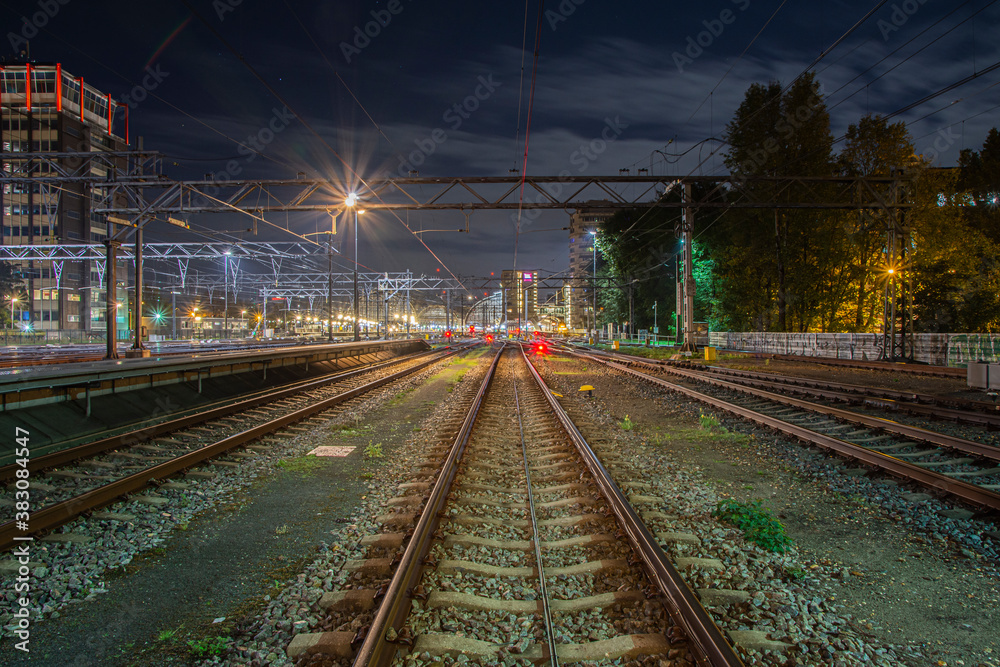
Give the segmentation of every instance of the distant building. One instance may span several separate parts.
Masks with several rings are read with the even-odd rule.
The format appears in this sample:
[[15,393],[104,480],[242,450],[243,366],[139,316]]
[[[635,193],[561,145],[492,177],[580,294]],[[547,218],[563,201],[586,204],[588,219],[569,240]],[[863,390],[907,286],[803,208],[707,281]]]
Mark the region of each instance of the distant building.
[[538,315],[538,271],[525,271],[503,270],[501,276],[502,297],[508,328],[516,328],[519,321],[523,324],[527,322],[537,323]]
[[[568,305],[569,313],[567,324],[570,328],[585,329],[593,326],[593,294],[591,289],[595,257],[594,232],[598,231],[601,224],[615,213],[606,208],[580,208],[570,216],[569,236],[570,274],[568,287],[571,293],[564,295]],[[597,205],[602,202],[592,201],[587,204]]]
[[[37,153],[127,151],[127,139],[115,133],[116,127],[127,128],[127,107],[63,70],[61,64],[0,63],[0,123],[4,153],[32,152]],[[13,184],[7,183],[0,193],[3,245],[99,244],[108,237],[108,223],[103,215],[91,214],[91,201],[85,183]],[[14,318],[39,330],[104,330],[105,302],[102,280],[103,264],[83,260],[60,262],[21,262],[19,268],[26,286]],[[10,157],[1,164],[6,176],[26,170],[27,162]],[[57,168],[71,173],[80,171],[82,160],[56,157]],[[115,296],[124,306],[118,310],[120,325],[128,326],[125,293]],[[94,162],[85,175],[107,177],[107,168]],[[35,176],[58,175],[55,168],[37,165],[31,173]],[[125,166],[125,159],[117,158],[110,164]]]

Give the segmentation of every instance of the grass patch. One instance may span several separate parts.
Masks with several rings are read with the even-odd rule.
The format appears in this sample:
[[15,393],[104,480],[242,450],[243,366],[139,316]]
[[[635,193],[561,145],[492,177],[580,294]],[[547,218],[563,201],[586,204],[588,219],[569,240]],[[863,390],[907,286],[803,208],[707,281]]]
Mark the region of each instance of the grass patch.
[[746,539],[769,551],[781,553],[785,552],[792,541],[786,534],[784,526],[767,509],[763,508],[760,500],[746,503],[731,499],[719,502],[712,514],[723,521],[734,525],[742,530]]
[[156,639],[160,642],[164,642],[171,641],[175,639],[179,631],[183,628],[183,624],[172,630],[161,630],[157,635]]
[[306,455],[306,456],[279,461],[277,465],[281,468],[290,472],[305,474],[312,472],[322,467],[325,463],[318,457],[314,455]]
[[395,407],[402,403],[415,391],[416,387],[411,387],[402,391],[393,398],[387,403],[388,406]]
[[357,424],[339,424],[331,427],[331,431],[336,435],[347,437],[353,437],[373,429],[372,425],[368,424],[361,426]]
[[231,637],[217,636],[215,637],[208,637],[201,639],[188,641],[189,652],[195,657],[200,658],[220,655],[227,650],[232,641]]
[[700,427],[705,430],[710,431],[720,431],[725,432],[725,429],[721,425],[718,419],[714,415],[701,413],[699,416]]

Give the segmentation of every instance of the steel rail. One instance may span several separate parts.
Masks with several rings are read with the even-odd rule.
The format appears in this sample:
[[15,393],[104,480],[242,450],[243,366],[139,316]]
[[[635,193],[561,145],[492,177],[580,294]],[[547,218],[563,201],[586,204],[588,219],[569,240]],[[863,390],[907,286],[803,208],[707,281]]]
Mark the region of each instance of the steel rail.
[[30,531],[19,530],[15,521],[10,521],[0,525],[0,553],[8,550],[18,542],[17,537],[52,530],[71,521],[84,513],[99,509],[113,503],[124,496],[144,489],[156,480],[165,479],[204,461],[217,456],[231,449],[253,441],[274,431],[304,419],[418,371],[456,353],[455,349],[439,358],[431,359],[383,378],[342,393],[263,424],[116,481],[110,483],[64,501],[47,506],[30,514],[29,521]]
[[984,413],[1000,413],[1000,405],[994,402],[964,400],[931,394],[925,394],[893,389],[816,379],[807,377],[739,370],[734,368],[686,363],[680,367],[690,370],[704,370],[705,372],[728,376],[776,381],[781,383],[811,388],[834,388],[849,394],[874,396],[908,402],[915,402],[922,405],[937,405],[958,408],[963,405],[974,406]]
[[[983,488],[947,477],[882,453],[819,433],[707,395],[694,390],[591,355],[576,353],[580,357],[586,358],[670,390],[683,394],[693,399],[769,427],[799,439],[836,452],[846,457],[877,468],[898,477],[916,482],[924,486],[946,492],[972,505],[1000,511],[1000,495]],[[770,393],[733,385],[734,390],[755,395],[766,395]],[[797,400],[770,395],[782,400]]]
[[[944,434],[878,417],[870,416],[774,393],[763,389],[754,388],[753,395],[763,397],[776,402],[818,413],[852,423],[892,433],[963,453],[970,454],[1000,463],[1000,448],[970,440]],[[707,377],[697,372],[680,369],[667,368],[667,372],[722,388],[747,393],[749,386]]]
[[[321,388],[329,383],[347,379],[382,369],[407,360],[417,359],[423,356],[437,354],[437,350],[429,350],[412,355],[401,357],[356,369],[349,370],[277,390],[263,395],[134,430],[30,459],[27,466],[30,472],[38,472],[46,469],[69,464],[83,458],[97,455],[163,436],[172,432],[238,413],[295,395],[303,392]],[[23,467],[15,463],[0,467],[0,483],[14,480],[16,471]]]
[[522,458],[525,475],[528,505],[530,515],[532,531],[532,540],[538,575],[543,618],[544,619],[549,662],[554,667],[559,667],[558,651],[555,642],[552,614],[549,602],[541,549],[541,542],[537,522],[536,509],[532,485],[527,446],[524,436],[524,430],[521,407],[517,389],[517,380],[516,369],[512,367],[512,375],[516,413],[518,418],[519,434],[522,452]]
[[814,357],[799,355],[790,355],[763,353],[774,359],[798,362],[812,363],[823,365],[842,366],[884,371],[943,377],[966,377],[966,369],[943,366],[937,366],[917,364],[908,364],[893,362],[864,361],[821,357]]
[[996,427],[1000,426],[1000,414],[977,411],[972,411],[938,405],[908,401],[886,396],[867,396],[854,391],[794,382],[785,382],[780,379],[769,379],[744,375],[735,376],[715,371],[695,371],[698,377],[717,379],[724,377],[733,377],[733,383],[764,389],[784,390],[792,393],[810,395],[837,401],[867,405],[872,407],[954,420],[955,421]]
[[562,407],[545,384],[540,375],[525,355],[525,360],[536,382],[566,431],[627,536],[632,547],[641,557],[644,568],[652,580],[666,596],[663,602],[674,620],[685,629],[699,665],[715,667],[736,667],[744,664],[697,597],[670,562],[646,526]]
[[[755,355],[772,359],[821,365],[840,366],[870,370],[879,370],[889,372],[899,372],[920,375],[951,378],[965,378],[967,371],[963,368],[917,364],[906,364],[894,362],[865,361],[800,355],[788,355],[733,349],[729,351],[749,356]],[[653,366],[672,366],[676,364],[691,363],[683,361],[678,362],[651,359],[620,353],[615,353],[590,347],[585,345],[575,345],[590,352],[612,356],[627,357],[629,361],[636,359]],[[723,350],[728,348],[719,348]]]
[[421,514],[395,572],[386,590],[385,596],[352,663],[357,667],[389,666],[397,650],[384,636],[389,629],[400,630],[409,611],[410,603],[408,594],[419,582],[424,560],[429,551],[440,520],[440,515],[457,472],[458,465],[470,437],[484,397],[493,378],[504,348],[501,347],[490,366],[468,413],[450,449]]

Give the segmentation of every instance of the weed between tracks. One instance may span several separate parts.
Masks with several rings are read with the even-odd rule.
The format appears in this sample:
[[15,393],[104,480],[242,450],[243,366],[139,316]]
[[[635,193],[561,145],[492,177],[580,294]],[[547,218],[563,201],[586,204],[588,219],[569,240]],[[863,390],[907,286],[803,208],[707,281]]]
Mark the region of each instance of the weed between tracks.
[[225,651],[233,641],[230,637],[220,636],[216,636],[195,640],[189,640],[187,644],[192,655],[200,658],[210,656],[220,655]]
[[303,474],[307,474],[325,465],[323,461],[318,457],[314,455],[306,455],[306,456],[279,461],[277,465],[281,468],[288,471]]
[[766,509],[762,507],[761,501],[746,503],[731,499],[720,501],[712,514],[724,521],[734,525],[742,530],[746,539],[769,551],[781,553],[785,552],[792,541],[786,534],[784,526]]

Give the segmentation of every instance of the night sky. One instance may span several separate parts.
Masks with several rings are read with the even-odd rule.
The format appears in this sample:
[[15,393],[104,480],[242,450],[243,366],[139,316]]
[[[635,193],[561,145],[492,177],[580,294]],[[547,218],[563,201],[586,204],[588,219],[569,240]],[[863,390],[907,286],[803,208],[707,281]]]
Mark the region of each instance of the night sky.
[[[224,170],[228,160],[238,159],[242,177],[287,178],[299,172],[345,181],[345,170],[334,150],[366,179],[404,172],[411,157],[421,176],[504,175],[521,164],[538,16],[538,2],[318,1],[190,0],[197,16],[181,0],[0,2],[8,54],[35,30],[21,19],[49,12],[29,44],[36,62],[61,62],[67,71],[131,104],[131,133],[143,136],[145,148],[164,153],[164,172],[172,178],[197,178]],[[751,82],[791,81],[877,5],[873,2],[800,2],[773,0],[718,0],[696,3],[582,0],[548,1],[542,21],[527,173],[617,175],[622,168],[648,167],[656,175],[720,174],[724,171],[718,143],[706,142],[668,163],[659,152],[681,153],[707,138],[720,136]],[[886,3],[814,67],[828,97],[835,138],[867,112],[888,114],[996,63],[999,8],[987,1],[908,0]],[[482,276],[512,266],[515,234],[507,212],[478,212],[471,217],[472,234],[430,233],[423,237],[448,268],[443,268],[391,214],[380,212],[364,217],[360,261],[371,269]],[[902,114],[921,153],[943,166],[955,165],[961,148],[979,148],[1000,107],[1000,72],[991,72]],[[517,266],[551,273],[568,267],[567,213],[547,212],[523,227]],[[466,221],[456,212],[399,213],[415,229],[458,229]],[[301,234],[328,226],[326,214],[281,215],[268,218]],[[226,232],[209,238],[157,225],[147,240],[256,239]],[[193,230],[230,230],[247,226],[228,215],[193,218]],[[239,146],[268,125],[284,128],[256,155]],[[618,131],[603,153],[583,158],[579,149],[601,135],[610,122]],[[235,49],[323,140],[292,115],[231,49]],[[258,239],[295,240],[276,229],[261,227]],[[516,142],[520,101],[520,141]]]

